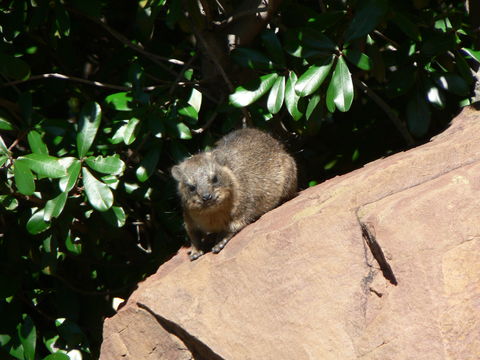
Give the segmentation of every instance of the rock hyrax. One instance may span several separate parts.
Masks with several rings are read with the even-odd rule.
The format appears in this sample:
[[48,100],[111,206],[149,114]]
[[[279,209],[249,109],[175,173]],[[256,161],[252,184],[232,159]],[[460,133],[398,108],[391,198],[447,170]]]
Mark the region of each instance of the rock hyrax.
[[297,189],[297,169],[295,161],[285,150],[281,143],[265,132],[251,128],[233,131],[219,140],[213,150],[194,155],[172,168],[171,172],[178,185],[178,190],[182,203],[185,228],[192,245],[190,259],[195,260],[206,252],[204,241],[212,235],[215,241],[212,251],[217,254],[234,235],[244,227],[281,203],[293,197]]

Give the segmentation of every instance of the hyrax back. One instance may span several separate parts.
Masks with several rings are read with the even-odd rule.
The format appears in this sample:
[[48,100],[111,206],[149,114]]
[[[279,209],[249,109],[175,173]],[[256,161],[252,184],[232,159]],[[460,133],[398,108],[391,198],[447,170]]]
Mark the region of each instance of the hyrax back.
[[248,128],[230,133],[218,141],[216,147],[211,151],[200,153],[189,158],[172,168],[172,176],[178,181],[178,190],[183,204],[185,227],[193,247],[190,255],[191,261],[203,255],[202,242],[207,235],[218,234],[216,245],[212,248],[212,252],[219,252],[235,233],[262,215],[295,195],[297,188],[297,170],[295,161],[284,149],[282,144],[266,133],[256,129]]

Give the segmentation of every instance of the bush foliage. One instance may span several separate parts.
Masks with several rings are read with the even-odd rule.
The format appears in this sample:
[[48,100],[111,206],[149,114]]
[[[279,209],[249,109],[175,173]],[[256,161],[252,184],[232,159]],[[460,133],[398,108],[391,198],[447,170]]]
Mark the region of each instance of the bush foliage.
[[98,357],[103,317],[113,315],[112,301],[117,297],[126,298],[138,282],[150,274],[182,244],[181,214],[168,168],[189,154],[212,145],[219,136],[241,125],[264,127],[284,138],[299,162],[304,186],[352,169],[374,158],[418,144],[443,128],[460,107],[470,103],[476,78],[471,74],[480,61],[478,42],[478,6],[473,2],[416,0],[406,1],[379,0],[269,1],[250,2],[171,0],[112,1],[74,0],[9,0],[0,5],[0,303],[0,358],[5,359],[90,359]]

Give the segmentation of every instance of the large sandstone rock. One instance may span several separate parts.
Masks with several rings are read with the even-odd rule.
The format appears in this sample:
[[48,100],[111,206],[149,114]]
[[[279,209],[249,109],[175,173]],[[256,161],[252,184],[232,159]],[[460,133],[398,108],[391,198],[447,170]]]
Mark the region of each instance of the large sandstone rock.
[[143,283],[116,316],[105,321],[101,360],[186,359],[293,359],[438,360],[442,359],[479,360],[480,354],[480,112],[466,108],[448,130],[423,146],[371,163],[352,173],[331,180],[302,192],[297,198],[270,212],[236,236],[219,255],[209,254],[194,262],[188,261],[185,249],[161,268]]

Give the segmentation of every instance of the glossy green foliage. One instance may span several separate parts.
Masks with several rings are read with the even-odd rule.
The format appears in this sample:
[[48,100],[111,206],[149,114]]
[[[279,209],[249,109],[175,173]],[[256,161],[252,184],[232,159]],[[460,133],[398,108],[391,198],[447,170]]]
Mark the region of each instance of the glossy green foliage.
[[[275,44],[280,43],[286,53],[281,56],[270,48],[263,54],[252,48],[242,48],[234,50],[242,55],[240,65],[262,72],[275,70],[278,75],[290,70],[289,80],[281,94],[280,79],[271,87],[265,82],[254,92],[246,92],[242,86],[237,87],[231,98],[237,99],[236,106],[247,106],[260,101],[264,94],[269,94],[266,109],[272,114],[280,113],[282,100],[288,112],[296,122],[296,130],[308,128],[310,115],[320,101],[324,103],[322,109],[324,117],[336,111],[347,112],[360,94],[354,90],[355,78],[360,81],[374,79],[381,82],[373,84],[385,103],[391,102],[405,105],[398,108],[399,117],[414,137],[423,138],[430,130],[432,108],[444,109],[449,100],[455,106],[469,104],[472,93],[472,70],[480,57],[480,52],[468,47],[476,41],[466,18],[464,4],[449,2],[447,13],[436,7],[402,5],[386,0],[362,0],[342,5],[327,2],[322,12],[315,12],[293,4],[288,7],[289,13],[301,14],[297,20],[290,17],[286,31],[278,33],[268,30],[262,38],[275,39]],[[257,84],[266,77],[270,80],[275,73],[259,76]],[[293,81],[295,93],[291,89]]]
[[250,17],[233,15],[265,12],[263,3],[259,9],[244,9],[241,2],[191,2],[156,0],[137,1],[9,0],[0,4],[0,358],[26,360],[97,359],[103,318],[113,315],[113,298],[127,298],[138,282],[153,272],[180,247],[185,238],[176,187],[168,172],[173,164],[198,151],[212,147],[218,138],[244,123],[284,135],[302,170],[302,187],[312,186],[329,177],[349,171],[371,160],[422,141],[445,126],[462,105],[470,103],[475,82],[471,70],[480,64],[479,34],[470,21],[480,14],[467,14],[464,2],[450,1],[435,2],[382,0],[282,2],[263,29],[251,25]]

